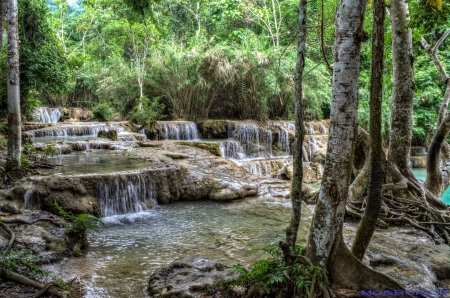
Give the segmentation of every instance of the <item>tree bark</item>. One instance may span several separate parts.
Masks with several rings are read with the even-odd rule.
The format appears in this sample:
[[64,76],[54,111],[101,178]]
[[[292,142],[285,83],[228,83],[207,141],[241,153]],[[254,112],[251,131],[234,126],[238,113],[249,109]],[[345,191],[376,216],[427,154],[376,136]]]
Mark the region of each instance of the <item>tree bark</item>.
[[429,146],[427,154],[427,177],[424,184],[433,195],[437,197],[441,196],[445,189],[444,180],[440,165],[440,154],[443,148],[447,136],[450,132],[450,119],[447,113],[448,105],[450,98],[450,79],[437,54],[440,44],[447,38],[450,33],[450,29],[444,33],[444,34],[436,43],[432,48],[423,37],[421,41],[422,45],[433,61],[442,79],[446,85],[446,90],[441,105],[438,118],[438,127]]
[[327,268],[329,258],[333,250],[337,248],[335,241],[340,239],[346,209],[348,190],[351,176],[357,132],[358,89],[360,58],[360,44],[364,37],[362,29],[364,14],[367,1],[361,0],[341,0],[336,15],[335,62],[333,66],[333,78],[332,101],[330,120],[330,130],[327,153],[323,177],[306,250],[306,255],[314,265]]
[[2,49],[3,45],[3,37],[5,32],[5,26],[7,11],[7,0],[0,0],[0,49]]
[[390,135],[389,152],[388,160],[390,165],[395,165],[401,173],[407,177],[412,176],[408,167],[412,137],[413,102],[414,90],[413,63],[412,36],[411,29],[407,27],[407,21],[408,7],[404,0],[394,0],[390,2],[390,15],[392,31],[392,51],[393,73],[393,84],[392,105]]
[[21,142],[21,124],[20,101],[19,78],[19,59],[18,36],[18,11],[17,0],[8,0],[8,70],[7,87],[8,109],[8,146],[7,169],[20,168]]
[[371,81],[370,92],[370,161],[369,182],[367,202],[363,217],[359,225],[352,248],[352,253],[358,260],[362,260],[374,231],[381,207],[382,199],[382,185],[384,181],[383,161],[385,158],[382,148],[382,138],[381,134],[382,116],[382,91],[383,69],[384,43],[384,25],[385,13],[384,0],[374,0],[372,51]]
[[303,119],[303,114],[302,81],[305,63],[306,41],[306,14],[307,0],[300,0],[299,9],[299,36],[297,52],[296,72],[294,80],[295,82],[295,137],[293,159],[293,172],[291,196],[292,206],[291,220],[290,225],[286,230],[286,243],[289,250],[289,254],[284,256],[285,260],[288,264],[293,260],[289,257],[293,255],[297,237],[301,214],[302,195],[303,163],[302,159],[303,153],[304,128]]

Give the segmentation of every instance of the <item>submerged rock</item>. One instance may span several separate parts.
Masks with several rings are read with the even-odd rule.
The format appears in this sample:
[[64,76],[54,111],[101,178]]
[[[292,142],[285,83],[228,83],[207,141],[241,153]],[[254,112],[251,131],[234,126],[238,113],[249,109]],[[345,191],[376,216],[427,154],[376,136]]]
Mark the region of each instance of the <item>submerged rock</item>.
[[148,293],[151,297],[168,297],[199,298],[208,295],[213,295],[218,289],[217,282],[221,280],[233,278],[237,276],[236,272],[230,269],[225,269],[224,265],[215,261],[202,256],[190,256],[177,261],[173,262],[166,266],[160,268],[155,271],[150,278],[147,289]]

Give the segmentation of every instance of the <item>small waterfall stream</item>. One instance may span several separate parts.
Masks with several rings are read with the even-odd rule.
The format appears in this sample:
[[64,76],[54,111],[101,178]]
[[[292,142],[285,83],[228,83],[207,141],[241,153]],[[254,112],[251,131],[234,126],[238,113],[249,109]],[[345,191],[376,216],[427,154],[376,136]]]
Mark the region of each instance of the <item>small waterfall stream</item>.
[[196,124],[194,122],[180,121],[181,122],[175,121],[161,121],[157,123],[161,128],[163,136],[165,140],[193,140],[198,139],[198,132]]
[[38,122],[49,123],[57,123],[62,115],[61,109],[57,108],[53,108],[42,107],[35,109],[33,112],[35,118]]
[[29,189],[25,192],[24,197],[24,202],[23,209],[28,209],[29,202],[33,194],[33,190]]
[[148,208],[157,205],[153,188],[153,184],[150,176],[144,173],[139,173],[135,175],[126,174],[126,175],[119,174],[99,183],[97,196],[100,204],[101,216],[104,217],[123,214],[136,213],[148,210]]

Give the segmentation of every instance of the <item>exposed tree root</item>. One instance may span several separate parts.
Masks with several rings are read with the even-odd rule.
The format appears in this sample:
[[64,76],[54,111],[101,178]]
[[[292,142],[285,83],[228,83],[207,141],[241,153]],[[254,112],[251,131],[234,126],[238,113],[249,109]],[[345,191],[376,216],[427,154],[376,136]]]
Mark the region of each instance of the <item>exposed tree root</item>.
[[[383,195],[383,204],[377,225],[381,227],[386,227],[390,224],[395,225],[409,225],[425,232],[432,237],[435,242],[450,244],[448,237],[450,230],[450,211],[446,209],[445,210],[439,209],[435,206],[431,205],[424,197],[416,195],[414,190],[410,192],[410,188],[403,188],[407,196],[403,197],[396,195],[395,196],[386,194]],[[364,212],[365,202],[364,198],[359,201],[354,201],[347,206],[347,214],[354,217],[361,218]]]
[[10,250],[14,242],[15,238],[15,234],[6,224],[1,221],[0,222],[0,226],[3,226],[1,227],[10,234],[10,239],[8,245],[2,250]]
[[[16,273],[8,270],[4,268],[0,268],[0,277],[19,283],[24,285],[31,286],[40,290],[46,290],[43,292],[39,291],[38,293],[26,297],[38,297],[47,292],[56,297],[62,298],[66,298],[70,295],[68,292],[58,288],[51,286],[55,286],[55,284],[51,283],[44,285],[38,282],[32,280],[26,277]],[[39,294],[39,296],[35,295]]]

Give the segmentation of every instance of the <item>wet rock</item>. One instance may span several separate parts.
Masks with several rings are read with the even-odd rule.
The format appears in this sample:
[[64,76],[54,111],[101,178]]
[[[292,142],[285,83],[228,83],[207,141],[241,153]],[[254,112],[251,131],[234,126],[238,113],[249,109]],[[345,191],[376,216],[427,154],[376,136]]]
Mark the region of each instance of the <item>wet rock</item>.
[[61,108],[63,114],[61,118],[61,121],[68,122],[73,122],[86,121],[93,118],[93,115],[91,111],[85,108]]
[[225,269],[223,265],[214,261],[201,256],[190,256],[182,259],[160,268],[155,271],[150,278],[147,289],[148,293],[151,297],[168,297],[199,298],[214,294],[218,288],[215,283],[221,280],[233,278],[237,276],[236,272],[229,269]]
[[189,158],[189,156],[188,154],[172,152],[162,152],[162,154],[170,158],[175,159],[185,159]]
[[11,202],[7,202],[7,203],[2,204],[0,210],[7,213],[14,214],[19,214],[21,213],[19,208],[16,203]]
[[107,131],[99,131],[98,135],[96,136],[99,138],[104,138],[108,139],[112,141],[117,141],[118,139],[118,135],[117,131],[111,130]]
[[217,201],[226,201],[244,198],[244,197],[258,194],[257,193],[257,187],[250,185],[244,185],[237,183],[230,182],[224,181],[220,182],[216,181],[217,182],[213,184],[211,192],[209,194],[209,199]]
[[318,149],[314,154],[313,160],[311,161],[318,163],[324,164],[325,163],[326,155],[326,149],[324,148],[320,148],[322,149]]
[[22,124],[21,128],[22,130],[22,132],[24,132],[32,130],[40,129],[51,126],[51,124],[47,123],[35,123],[31,122],[31,123]]
[[175,142],[176,145],[181,145],[190,146],[205,150],[216,156],[221,156],[220,143],[218,142],[194,142],[182,141],[178,141],[180,142]]
[[204,121],[199,121],[198,120],[197,125],[199,132],[203,138],[227,138],[228,136],[228,120],[202,120]]
[[412,156],[410,157],[411,165],[414,168],[426,168],[426,156]]

